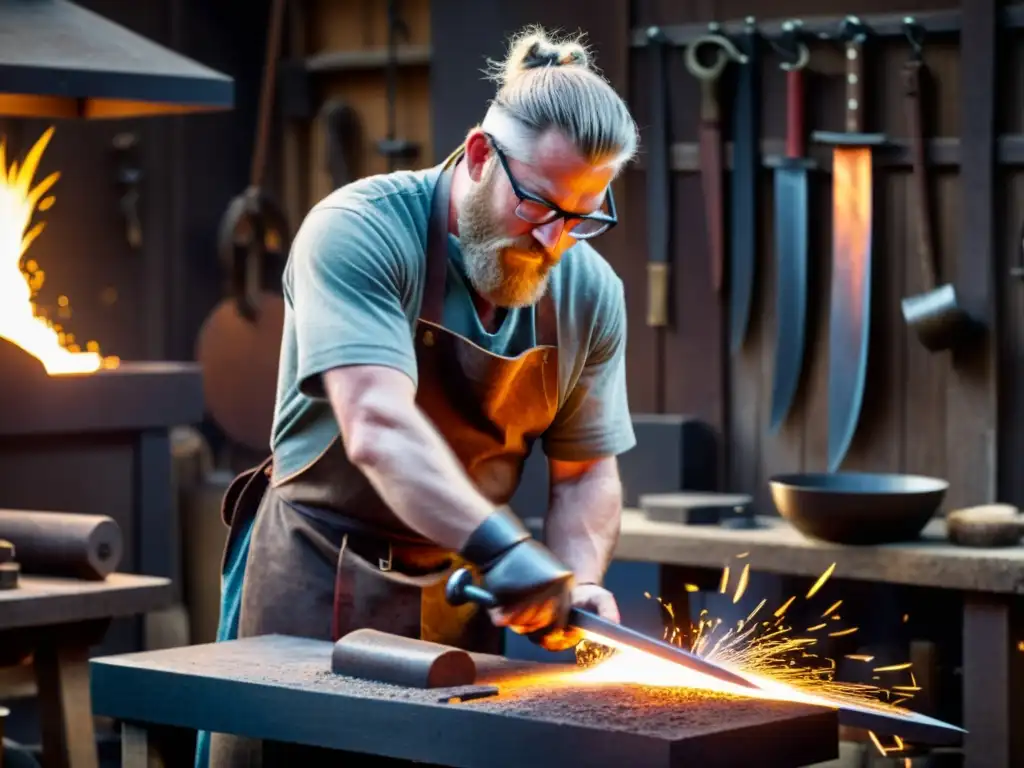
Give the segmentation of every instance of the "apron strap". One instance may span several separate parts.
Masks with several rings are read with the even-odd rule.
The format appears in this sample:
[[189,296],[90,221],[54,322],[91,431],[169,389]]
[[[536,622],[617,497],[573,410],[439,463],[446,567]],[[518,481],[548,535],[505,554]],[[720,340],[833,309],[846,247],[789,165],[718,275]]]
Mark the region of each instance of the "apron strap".
[[536,305],[535,319],[537,346],[558,347],[558,334],[557,315],[550,285]]
[[442,171],[435,187],[432,199],[427,241],[425,285],[421,311],[421,319],[439,326],[443,325],[443,312],[448,260],[448,219],[451,181],[453,173],[449,158]]

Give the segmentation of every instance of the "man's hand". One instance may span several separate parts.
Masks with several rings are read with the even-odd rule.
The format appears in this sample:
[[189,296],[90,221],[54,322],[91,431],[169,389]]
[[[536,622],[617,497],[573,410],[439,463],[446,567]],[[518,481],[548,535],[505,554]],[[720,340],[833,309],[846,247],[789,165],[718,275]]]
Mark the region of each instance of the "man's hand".
[[[571,593],[572,607],[587,610],[616,623],[621,621],[616,600],[612,593],[597,584],[582,584],[575,587]],[[584,639],[581,631],[572,627],[544,632],[534,632],[530,639],[547,650],[555,652],[573,648]]]

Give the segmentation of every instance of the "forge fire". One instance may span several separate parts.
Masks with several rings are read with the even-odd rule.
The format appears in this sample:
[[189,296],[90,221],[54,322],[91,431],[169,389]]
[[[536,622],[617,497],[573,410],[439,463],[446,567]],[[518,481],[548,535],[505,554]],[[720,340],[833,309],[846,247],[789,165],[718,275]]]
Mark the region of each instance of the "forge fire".
[[[102,368],[116,368],[119,362],[116,357],[102,357],[98,342],[88,341],[83,347],[61,325],[41,311],[36,300],[46,278],[45,272],[36,261],[26,257],[32,244],[44,232],[46,221],[32,222],[36,212],[46,212],[53,207],[56,198],[50,193],[60,176],[59,172],[51,173],[34,185],[34,178],[43,154],[54,133],[52,126],[40,136],[21,162],[7,158],[7,142],[0,138],[0,336],[37,358],[50,375],[94,372]],[[65,294],[57,299],[60,314],[70,316],[70,302]]]

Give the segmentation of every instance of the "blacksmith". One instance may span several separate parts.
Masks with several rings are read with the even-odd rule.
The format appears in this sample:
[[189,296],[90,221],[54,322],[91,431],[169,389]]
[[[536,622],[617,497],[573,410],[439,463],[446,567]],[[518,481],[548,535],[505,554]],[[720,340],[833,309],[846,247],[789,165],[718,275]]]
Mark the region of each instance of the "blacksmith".
[[[637,151],[637,128],[625,103],[595,69],[589,53],[577,39],[558,40],[533,27],[513,39],[506,61],[492,64],[498,90],[480,125],[470,130],[463,144],[437,168],[368,177],[336,190],[313,208],[295,236],[284,277],[286,314],[270,460],[235,480],[224,502],[232,531],[225,556],[220,641],[270,632],[334,640],[355,628],[368,627],[483,651],[495,651],[505,625],[554,651],[571,647],[579,638],[562,625],[570,603],[618,621],[616,601],[601,585],[618,534],[622,495],[615,457],[635,445],[625,382],[626,323],[623,284],[590,243],[618,221],[610,184]],[[517,488],[524,459],[538,438],[550,465],[551,492],[543,547],[504,506]],[[444,602],[444,584],[453,567],[469,563],[494,592],[536,594],[491,615]],[[219,767],[246,763],[253,744],[219,734],[201,738],[197,764]]]

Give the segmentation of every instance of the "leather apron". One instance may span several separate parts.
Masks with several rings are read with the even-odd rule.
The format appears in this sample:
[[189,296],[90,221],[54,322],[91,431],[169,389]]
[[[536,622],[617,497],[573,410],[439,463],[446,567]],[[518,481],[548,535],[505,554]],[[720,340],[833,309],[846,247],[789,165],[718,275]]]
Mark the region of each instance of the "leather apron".
[[[363,475],[347,459],[342,440],[338,437],[313,463],[290,477],[277,477],[270,461],[238,477],[226,496],[224,510],[234,537],[248,517],[255,515],[241,604],[239,637],[276,633],[335,640],[353,629],[368,627],[484,652],[501,652],[501,632],[473,605],[452,608],[443,600],[446,576],[461,564],[453,553],[440,549],[404,525],[383,502]],[[414,330],[418,377],[416,403],[443,436],[478,489],[495,504],[507,503],[517,488],[532,443],[548,429],[558,410],[557,322],[550,292],[533,307],[519,310],[533,314],[537,345],[512,358],[493,354],[443,326],[446,285],[456,277],[448,255],[448,223],[451,177],[462,152],[457,151],[440,167],[431,205],[422,309]]]

